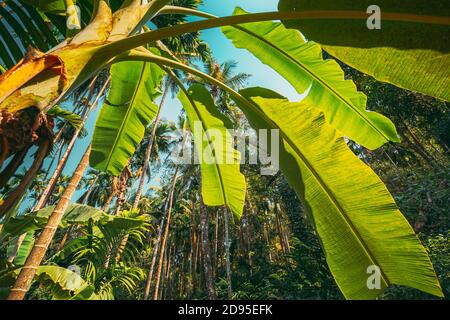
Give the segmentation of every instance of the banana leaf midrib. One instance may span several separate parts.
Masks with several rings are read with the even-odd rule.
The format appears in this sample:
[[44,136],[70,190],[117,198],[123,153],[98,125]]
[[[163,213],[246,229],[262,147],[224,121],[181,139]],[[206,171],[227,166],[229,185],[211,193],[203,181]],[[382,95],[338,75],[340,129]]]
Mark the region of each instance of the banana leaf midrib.
[[[215,151],[214,148],[211,148],[212,153],[213,152],[215,160],[214,167],[217,172],[219,176],[221,192],[224,199],[225,204],[228,205],[229,203],[225,191],[223,187],[225,185],[224,182],[222,175],[219,169],[219,166],[217,162],[217,156]],[[211,140],[207,132],[207,128],[204,125],[203,117],[202,117],[200,112],[198,110],[197,106],[188,93],[185,87],[183,87],[185,86],[181,87],[185,95],[186,95],[197,114],[201,122],[203,130],[204,132],[207,137],[209,143]],[[225,130],[227,130],[226,127]]]
[[300,158],[306,166],[319,185],[324,191],[325,193],[337,210],[341,215],[360,244],[367,256],[373,263],[375,265],[380,267],[381,278],[387,286],[390,283],[386,275],[385,275],[376,258],[372,255],[370,250],[365,244],[358,233],[356,228],[354,225],[346,215],[344,210],[334,195],[325,182],[320,176],[313,168],[314,168],[303,154],[297,147],[293,141],[285,134],[283,130],[263,112],[260,109],[257,105],[250,102],[244,97],[243,97],[248,104],[252,104],[253,107],[250,109],[255,110],[257,109],[261,116],[274,128],[280,129],[281,136],[296,153]]
[[241,26],[234,26],[235,28],[240,30],[256,38],[277,51],[278,51],[283,55],[296,64],[302,69],[308,73],[322,85],[324,86],[334,95],[340,100],[347,105],[354,111],[367,123],[376,131],[381,135],[388,141],[391,140],[386,135],[375,126],[372,122],[368,120],[363,111],[360,110],[356,107],[349,101],[347,99],[337,92],[330,86],[318,75],[313,72],[302,63],[291,56],[291,55],[272,43],[255,33]]
[[[133,93],[132,99],[130,101],[125,117],[121,123],[120,127],[116,136],[113,144],[110,150],[112,151],[115,150],[117,145],[120,140],[119,137],[121,137],[123,133],[124,128],[127,123],[129,118],[131,115],[134,108],[133,105],[141,84],[145,71],[147,64],[146,62],[143,62],[138,82]],[[106,162],[105,163],[105,168],[108,168],[111,160],[113,156],[113,152],[109,152],[109,154]]]

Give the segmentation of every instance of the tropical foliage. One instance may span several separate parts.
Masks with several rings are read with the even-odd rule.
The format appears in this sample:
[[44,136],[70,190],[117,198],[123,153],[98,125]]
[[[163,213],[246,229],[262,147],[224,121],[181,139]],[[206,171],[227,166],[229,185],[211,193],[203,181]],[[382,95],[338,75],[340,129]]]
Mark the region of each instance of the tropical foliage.
[[[382,30],[372,30],[367,26],[369,2],[280,0],[277,12],[250,13],[238,7],[230,17],[217,17],[200,10],[202,0],[113,0],[43,1],[8,0],[0,2],[0,139],[0,224],[0,294],[6,299],[172,299],[177,298],[298,299],[442,298],[449,294],[448,238],[450,117],[449,92],[450,47],[446,38],[450,31],[449,8],[436,0],[424,6],[418,1],[379,0],[383,11]],[[201,36],[202,29],[219,28],[236,48],[244,49],[281,76],[302,96],[302,101],[293,101],[264,87],[246,87],[252,71],[236,72],[239,61],[218,62]],[[268,147],[254,146],[250,153],[278,153],[280,171],[266,177],[267,162],[246,163],[247,154],[236,146],[232,132],[241,131],[261,140],[264,129],[278,134],[269,138]],[[177,122],[162,119],[163,106],[178,100],[183,109]],[[196,162],[183,163],[179,160],[193,143]],[[88,130],[88,119],[95,117],[95,129]]]

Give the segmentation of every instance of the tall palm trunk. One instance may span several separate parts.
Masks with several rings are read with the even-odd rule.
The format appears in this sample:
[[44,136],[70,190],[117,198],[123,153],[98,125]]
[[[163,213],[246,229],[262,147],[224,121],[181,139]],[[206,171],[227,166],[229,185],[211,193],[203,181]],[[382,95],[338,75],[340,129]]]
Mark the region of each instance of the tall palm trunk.
[[79,128],[76,129],[73,136],[66,149],[63,155],[59,161],[57,166],[45,189],[41,195],[39,200],[36,205],[35,210],[42,209],[46,204],[51,193],[56,185],[57,181],[61,174],[67,162],[68,158],[83,127],[86,122],[89,115],[98,102],[101,97],[103,93],[106,89],[110,81],[110,76],[101,89],[97,96],[95,100],[85,113]]
[[227,285],[227,289],[228,299],[232,299],[232,294],[231,269],[230,252],[231,240],[229,236],[229,211],[225,206],[223,211],[224,215],[224,225],[225,249],[226,267]]
[[169,87],[169,82],[167,82],[160,103],[157,114],[154,120],[153,125],[152,131],[149,139],[149,143],[146,149],[145,157],[142,169],[142,173],[140,179],[139,184],[134,201],[132,209],[137,209],[142,193],[145,183],[146,173],[148,169],[154,141],[158,124],[160,120],[161,111],[164,104]]
[[173,179],[169,197],[169,200],[167,212],[167,217],[165,229],[163,239],[161,244],[160,255],[157,272],[155,282],[155,287],[153,299],[157,301],[162,268],[165,250],[165,247],[169,231],[170,222],[173,199],[177,178],[178,175],[179,165],[177,165]]
[[83,204],[87,205],[90,195],[92,194],[93,190],[94,189],[99,177],[100,176],[96,175],[92,183],[89,187],[86,194],[84,199],[83,200]]
[[45,158],[49,152],[50,146],[50,142],[48,139],[44,138],[39,144],[38,150],[31,166],[28,170],[18,186],[5,200],[0,206],[0,217],[4,216],[7,212],[13,208],[22,197],[26,191],[39,170],[40,169]]
[[[53,191],[58,179],[60,176],[65,166],[80,132],[86,122],[89,115],[98,102],[101,96],[105,90],[111,78],[108,78],[104,85],[98,94],[95,100],[91,106],[86,112],[83,117],[82,121],[79,128],[75,130],[75,132],[65,151],[63,156],[59,159],[57,167],[54,172],[52,176],[48,182],[46,187],[40,197],[38,201],[34,206],[34,211],[42,209],[46,204],[50,195]],[[19,235],[16,244],[15,249],[9,258],[14,259],[18,252],[25,238],[26,233]],[[90,86],[94,86],[94,81],[92,81]],[[60,138],[56,137],[55,136],[54,141]],[[35,174],[30,176],[33,178]]]
[[[84,198],[82,203],[87,206],[88,200],[98,180],[98,174],[94,179],[92,183],[89,187],[86,194],[85,198]],[[65,232],[63,237],[58,246],[57,252],[58,251],[60,251],[64,246],[68,239],[70,234],[72,231],[74,227],[72,224],[71,228],[70,226],[66,232]]]
[[106,212],[107,212],[108,209],[116,193],[116,189],[113,187],[108,197],[103,205],[103,206],[102,210]]
[[46,225],[43,229],[38,239],[34,245],[9,294],[8,300],[23,300],[31,284],[36,273],[36,271],[42,261],[47,250],[54,236],[58,226],[63,216],[65,211],[68,207],[71,199],[89,163],[89,157],[91,149],[90,145],[84,154],[73,175],[67,187],[62,195],[60,200],[50,216]]
[[156,259],[158,252],[159,245],[161,241],[163,230],[165,220],[165,216],[167,205],[167,201],[165,207],[164,211],[164,215],[161,220],[160,224],[157,238],[153,252],[151,264],[149,272],[147,279],[146,286],[144,294],[144,300],[147,300],[149,296],[152,282],[153,279],[154,267],[156,263]]
[[215,221],[214,240],[214,249],[213,253],[214,261],[213,270],[213,274],[215,277],[218,273],[219,265],[218,248],[219,228],[219,215],[220,217],[219,211],[216,211],[215,216]]
[[200,193],[200,217],[202,240],[202,252],[204,268],[205,283],[206,285],[208,299],[213,300],[217,299],[217,298],[214,286],[214,281],[212,273],[212,268],[210,248],[209,233],[209,225],[208,214],[207,209]]
[[23,162],[23,161],[31,146],[31,144],[22,149],[19,153],[15,154],[13,158],[4,170],[1,172],[0,177],[0,188],[2,188],[7,184],[9,180],[14,174],[18,168]]
[[195,214],[196,210],[194,201],[191,201],[191,213],[192,235],[192,242],[191,246],[192,256],[192,261],[190,261],[191,276],[192,286],[191,285],[192,293],[196,285],[197,262],[198,257],[197,232],[197,223],[195,218]]

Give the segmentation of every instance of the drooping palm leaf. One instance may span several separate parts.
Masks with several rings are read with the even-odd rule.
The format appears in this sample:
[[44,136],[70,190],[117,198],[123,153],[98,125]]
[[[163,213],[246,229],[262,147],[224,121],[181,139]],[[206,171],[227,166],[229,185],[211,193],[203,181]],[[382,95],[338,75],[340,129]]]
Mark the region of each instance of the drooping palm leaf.
[[[281,23],[267,22],[244,24],[245,31],[229,26],[221,28],[225,35],[232,40],[234,45],[239,48],[244,48],[248,50],[264,63],[271,67],[291,83],[298,93],[302,94],[308,92],[307,98],[312,104],[323,111],[328,122],[349,138],[371,149],[375,149],[389,141],[399,141],[395,128],[390,120],[378,113],[366,111],[366,96],[362,93],[357,91],[355,84],[349,80],[344,80],[344,73],[334,60],[323,60],[321,47],[313,42],[306,42],[298,31],[286,29]],[[235,14],[246,14],[244,10],[237,8]]]
[[[388,82],[403,88],[419,92],[445,100],[450,100],[450,79],[448,71],[450,67],[450,6],[445,1],[435,0],[426,1],[418,0],[403,1],[389,0],[382,0],[375,3],[369,0],[355,1],[339,0],[335,1],[319,0],[315,1],[301,0],[280,0],[279,5],[279,11],[316,12],[325,12],[322,18],[311,19],[307,18],[283,22],[287,27],[298,29],[308,38],[318,42],[323,45],[324,49],[347,64],[382,81]],[[369,6],[375,4],[381,9],[381,30],[373,30],[368,28],[366,22],[371,14],[366,13]]]
[[[229,120],[219,113],[209,92],[201,85],[196,84],[190,87],[188,92],[181,90],[178,97],[186,111],[191,128],[194,128],[194,142],[196,146],[198,154],[202,155],[200,164],[202,177],[202,194],[204,203],[209,206],[217,206],[224,205],[228,206],[233,213],[239,217],[242,213],[245,199],[246,189],[245,177],[240,172],[240,153],[233,148],[232,141],[233,141],[227,128],[230,128]],[[213,135],[215,131],[219,135]]]
[[162,70],[154,64],[141,62],[123,62],[111,66],[111,88],[97,120],[92,141],[92,150],[90,160],[91,166],[101,171],[117,176],[122,172],[144,136],[146,127],[156,115],[158,106],[153,102],[160,94],[159,88],[163,75]]
[[[329,267],[338,285],[346,298],[353,299],[374,299],[387,287],[392,284],[409,286],[439,296],[443,296],[427,253],[410,226],[397,207],[394,200],[378,176],[352,152],[335,130],[326,123],[323,114],[308,105],[301,103],[293,103],[273,92],[262,88],[245,89],[240,93],[254,102],[254,108],[249,108],[238,101],[254,129],[279,129],[282,140],[280,144],[280,166],[287,180],[304,202],[323,245]],[[367,271],[373,264],[381,269],[379,289],[369,289],[367,283],[370,275]]]
[[46,51],[57,44],[58,41],[52,31],[39,13],[33,6],[14,0],[7,0],[0,7],[0,15],[2,18],[0,24],[0,36],[7,46],[0,49],[0,58],[7,67],[11,67],[21,59],[28,46],[32,46],[42,51]]

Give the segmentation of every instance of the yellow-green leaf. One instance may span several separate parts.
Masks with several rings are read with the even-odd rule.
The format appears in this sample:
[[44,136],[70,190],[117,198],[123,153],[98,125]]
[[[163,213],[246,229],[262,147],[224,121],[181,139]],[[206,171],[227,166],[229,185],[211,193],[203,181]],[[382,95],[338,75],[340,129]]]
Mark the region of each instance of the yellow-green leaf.
[[159,87],[163,74],[162,70],[154,64],[142,62],[122,62],[111,66],[111,87],[96,124],[93,137],[90,161],[91,166],[99,170],[110,173],[116,176],[120,174],[134,153],[137,146],[143,139],[146,127],[156,115],[158,106],[153,102],[160,94]]
[[[314,1],[302,0],[280,0],[279,5],[279,11],[295,11],[305,13],[305,18],[294,20],[284,21],[285,26],[299,30],[308,38],[322,44],[324,49],[347,64],[382,81],[388,82],[403,88],[419,92],[445,100],[450,100],[450,43],[449,39],[450,29],[450,7],[446,1],[436,0],[411,0],[407,1],[387,0],[374,1],[368,0],[353,1],[341,0],[318,0]],[[375,11],[367,8],[372,5],[377,5],[381,11],[380,29],[371,29],[367,28],[367,22],[372,25]],[[311,19],[318,11],[322,12],[321,18]]]
[[[293,103],[273,92],[263,88],[254,88],[241,91],[242,95],[251,100],[252,108],[238,101],[254,129],[279,129],[281,138],[280,149],[280,166],[286,178],[302,199],[320,238],[326,255],[327,262],[336,282],[347,299],[374,299],[387,287],[392,284],[409,286],[442,297],[441,289],[429,258],[423,246],[406,220],[402,215],[389,192],[379,177],[350,150],[343,139],[332,127],[327,124],[322,113],[304,103]],[[377,266],[381,270],[379,288],[367,286],[377,284],[370,278]]]
[[178,97],[182,104],[187,114],[190,125],[194,132],[194,141],[198,154],[201,154],[200,164],[202,177],[202,194],[204,203],[209,206],[216,206],[227,205],[236,216],[241,216],[244,204],[246,191],[246,185],[245,178],[240,172],[240,153],[233,148],[231,135],[227,128],[231,127],[228,119],[219,113],[210,94],[207,89],[200,85],[194,85],[186,92],[181,90]]
[[[370,149],[375,149],[389,141],[399,141],[395,127],[389,119],[378,113],[366,111],[366,96],[362,93],[357,91],[355,84],[349,80],[344,80],[344,73],[334,60],[323,60],[321,47],[313,42],[306,42],[298,31],[286,29],[281,23],[269,22],[248,23],[242,26],[245,30],[227,26],[222,29],[225,35],[232,40],[234,45],[239,48],[244,48],[248,50],[264,63],[271,67],[291,83],[296,90],[301,94],[308,92],[307,98],[315,106],[323,111],[328,122],[346,136]],[[247,12],[237,8],[234,14],[242,14]]]

